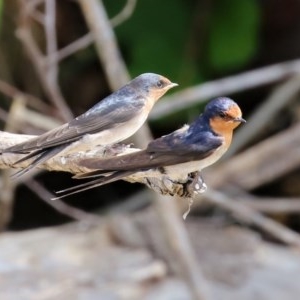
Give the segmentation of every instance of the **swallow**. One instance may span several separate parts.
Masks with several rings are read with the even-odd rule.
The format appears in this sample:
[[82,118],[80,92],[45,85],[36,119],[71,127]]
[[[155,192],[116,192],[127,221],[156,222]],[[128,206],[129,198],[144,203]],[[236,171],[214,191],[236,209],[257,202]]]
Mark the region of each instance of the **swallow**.
[[72,148],[76,151],[84,151],[88,150],[95,145],[108,145],[117,143],[131,136],[143,125],[155,103],[170,89],[178,85],[160,75],[152,73],[144,73],[137,77],[121,88],[102,100],[86,112],[67,123],[30,140],[7,148],[1,151],[1,153],[7,153],[28,154],[13,164],[16,165],[33,157],[34,159],[29,166],[13,175],[14,178],[22,175],[35,167],[60,153],[72,152]]
[[161,137],[150,142],[146,149],[128,154],[105,159],[98,159],[96,158],[83,160],[80,165],[96,171],[75,175],[74,178],[97,178],[85,183],[56,192],[63,195],[54,199],[60,198],[99,186],[133,175],[139,176],[143,172],[152,169],[151,177],[157,176],[161,178],[162,174],[166,174],[176,182],[184,182],[189,174],[200,171],[216,162],[228,149],[231,143],[234,129],[242,123],[246,122],[242,117],[242,112],[238,105],[232,100],[226,97],[219,97],[209,102],[206,106],[203,113],[190,125],[186,125],[170,134]]

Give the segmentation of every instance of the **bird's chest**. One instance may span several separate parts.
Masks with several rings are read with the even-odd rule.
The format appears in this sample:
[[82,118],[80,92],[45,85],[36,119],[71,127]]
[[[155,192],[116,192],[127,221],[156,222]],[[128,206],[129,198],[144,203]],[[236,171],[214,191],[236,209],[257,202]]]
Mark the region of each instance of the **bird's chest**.
[[224,143],[212,153],[212,154],[205,158],[197,161],[193,161],[175,165],[165,167],[166,173],[171,175],[172,178],[178,180],[178,181],[187,179],[186,178],[187,174],[197,171],[200,171],[216,162],[216,161],[220,159],[221,156],[227,151],[228,147],[226,143]]

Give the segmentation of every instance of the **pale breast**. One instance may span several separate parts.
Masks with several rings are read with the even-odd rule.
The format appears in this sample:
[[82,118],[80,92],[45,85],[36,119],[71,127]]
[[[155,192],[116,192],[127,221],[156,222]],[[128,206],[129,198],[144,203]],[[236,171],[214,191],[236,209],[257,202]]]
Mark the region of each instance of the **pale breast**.
[[172,174],[170,177],[175,178],[179,181],[185,179],[187,174],[190,173],[197,171],[200,171],[216,162],[227,150],[229,148],[224,144],[217,149],[216,149],[214,153],[208,157],[204,159],[197,161],[193,161],[175,165],[171,166],[165,167],[165,169],[168,174]]

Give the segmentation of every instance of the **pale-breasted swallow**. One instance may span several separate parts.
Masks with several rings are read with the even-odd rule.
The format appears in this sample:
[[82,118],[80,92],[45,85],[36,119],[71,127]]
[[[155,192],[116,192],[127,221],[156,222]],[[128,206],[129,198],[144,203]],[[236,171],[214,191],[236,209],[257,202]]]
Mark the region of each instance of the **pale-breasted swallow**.
[[119,156],[105,159],[98,159],[96,158],[83,160],[80,165],[96,170],[91,172],[77,175],[75,178],[97,178],[85,183],[57,192],[64,193],[63,197],[112,182],[134,174],[137,176],[150,169],[155,170],[150,176],[155,177],[155,171],[161,177],[162,173],[167,175],[174,180],[178,182],[187,178],[187,174],[198,172],[217,161],[228,149],[232,140],[233,130],[243,122],[242,113],[238,105],[231,99],[224,97],[220,97],[209,102],[206,106],[203,113],[190,125],[186,125],[170,134],[161,137],[150,142],[146,149],[129,154]]
[[107,145],[117,143],[131,136],[142,126],[156,101],[165,94],[168,90],[178,85],[166,78],[160,75],[152,73],[145,73],[135,78],[126,85],[102,100],[86,112],[67,123],[28,141],[4,149],[0,152],[7,153],[29,154],[14,163],[16,165],[33,157],[36,157],[28,167],[14,174],[14,177],[19,176],[27,172],[31,169],[60,153],[65,152],[79,151],[89,150],[94,145]]

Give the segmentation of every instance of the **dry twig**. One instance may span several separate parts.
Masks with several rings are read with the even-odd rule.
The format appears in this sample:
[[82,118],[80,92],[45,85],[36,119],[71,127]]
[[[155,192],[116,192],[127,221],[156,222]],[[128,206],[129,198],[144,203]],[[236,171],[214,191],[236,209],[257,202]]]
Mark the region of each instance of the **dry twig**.
[[230,95],[234,93],[273,83],[293,75],[300,73],[300,59],[296,60],[277,64],[246,72],[220,79],[194,86],[173,94],[173,95],[164,97],[164,100],[159,103],[154,107],[153,112],[150,116],[150,119],[154,120],[162,117],[182,110],[194,105],[205,101],[211,98],[219,96]]
[[[52,60],[50,65],[46,57],[42,54],[35,41],[30,28],[30,14],[31,12],[28,8],[26,0],[20,0],[20,13],[21,11],[19,26],[17,30],[17,36],[20,40],[27,51],[28,55],[32,62],[36,70],[42,85],[49,98],[58,109],[59,112],[65,121],[72,119],[72,114],[60,90],[57,80],[57,73],[58,67],[56,64],[58,60]],[[55,55],[54,52],[56,48],[56,41],[51,40],[55,37],[55,12],[52,7],[55,0],[47,0],[47,8],[51,13],[45,22],[45,27],[47,42],[47,50],[51,56]]]
[[93,214],[88,213],[82,210],[76,208],[67,204],[60,200],[52,201],[50,200],[55,196],[43,187],[40,183],[33,179],[31,179],[26,182],[27,186],[45,202],[52,207],[57,211],[62,214],[67,216],[75,220],[93,222],[91,221],[99,222],[99,217]]
[[298,75],[293,77],[287,81],[276,87],[269,97],[257,108],[247,120],[247,124],[239,129],[236,134],[233,142],[227,154],[226,155],[227,157],[231,156],[237,152],[250,141],[257,136],[257,133],[262,131],[269,122],[276,120],[276,114],[283,108],[288,105],[289,102],[293,100],[300,90],[300,75]]
[[23,92],[18,89],[10,84],[2,80],[0,80],[0,91],[5,95],[13,99],[17,97],[21,97],[25,99],[29,106],[43,112],[49,112],[50,108],[50,106],[45,103],[40,99],[32,95]]
[[116,39],[108,18],[105,11],[102,1],[94,0],[87,1],[85,0],[79,0],[79,3],[82,9],[87,23],[93,35],[97,51],[106,75],[110,86],[112,90],[116,90],[122,86],[129,81],[130,77],[127,71],[125,64],[121,58],[122,57],[118,47]]
[[300,146],[300,138],[299,134],[300,130],[300,123],[297,123],[291,127],[259,143],[227,161],[215,167],[205,171],[205,178],[210,182],[210,186],[217,187],[223,187],[227,185],[235,185],[246,190],[250,190],[272,181],[297,168],[300,164],[300,154],[299,150]]
[[284,226],[262,215],[248,206],[240,202],[229,197],[222,193],[215,191],[211,190],[204,193],[204,199],[208,199],[210,203],[229,211],[240,221],[247,224],[256,226],[272,236],[285,243],[293,246],[300,247],[300,235]]
[[275,214],[279,213],[280,214],[289,213],[293,214],[297,213],[297,215],[300,211],[300,198],[296,198],[286,197],[288,198],[280,197],[248,197],[244,199],[239,197],[239,201],[243,201],[244,204],[253,209],[264,213]]
[[[129,75],[124,62],[121,57],[114,34],[105,11],[102,1],[93,0],[87,1],[83,0],[79,0],[87,22],[94,36],[97,50],[109,82],[112,89],[116,89],[125,84],[129,79]],[[203,278],[202,273],[199,267],[191,264],[191,260],[195,260],[193,251],[190,244],[185,230],[182,223],[178,220],[178,215],[175,209],[175,204],[170,201],[169,208],[160,204],[165,200],[160,196],[156,194],[154,198],[157,208],[161,211],[160,215],[164,232],[172,247],[171,239],[176,239],[185,245],[177,248],[176,255],[180,261],[181,267],[185,271],[184,274],[188,284],[193,292],[195,299],[203,300],[208,299],[207,292],[207,285]],[[139,130],[139,136],[135,135],[138,146],[143,147],[147,144],[151,137],[150,132],[147,126],[143,126],[142,130]]]
[[125,21],[130,18],[130,17],[133,13],[136,6],[137,0],[127,0],[127,1],[124,7],[121,12],[120,12],[110,20],[112,27],[115,27],[121,24]]

